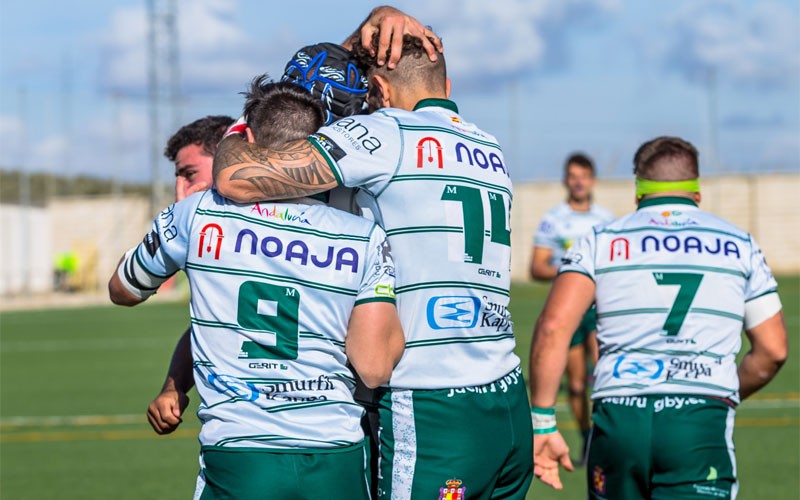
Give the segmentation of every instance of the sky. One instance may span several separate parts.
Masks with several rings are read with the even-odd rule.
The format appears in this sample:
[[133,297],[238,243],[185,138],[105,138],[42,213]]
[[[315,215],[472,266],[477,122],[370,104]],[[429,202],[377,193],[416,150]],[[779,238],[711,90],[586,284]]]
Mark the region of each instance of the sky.
[[[788,0],[401,0],[392,4],[430,26],[443,38],[453,98],[463,117],[498,137],[514,181],[560,179],[563,160],[573,151],[584,151],[596,160],[601,178],[629,178],[637,145],[659,135],[679,135],[699,147],[703,175],[730,173],[800,172],[800,1]],[[246,83],[262,72],[279,77],[288,58],[301,46],[324,41],[340,42],[356,28],[375,4],[360,0],[334,3],[309,0],[294,3],[247,0],[173,0],[177,8],[178,64],[169,68],[164,57],[159,66],[163,95],[168,95],[168,74],[175,69],[179,100],[160,99],[154,135],[147,97],[147,1],[84,0],[77,2],[0,0],[0,167],[72,175],[84,174],[127,181],[171,181],[173,168],[163,156],[151,167],[170,134],[184,123],[209,114],[240,115]],[[161,9],[171,0],[154,0]]]

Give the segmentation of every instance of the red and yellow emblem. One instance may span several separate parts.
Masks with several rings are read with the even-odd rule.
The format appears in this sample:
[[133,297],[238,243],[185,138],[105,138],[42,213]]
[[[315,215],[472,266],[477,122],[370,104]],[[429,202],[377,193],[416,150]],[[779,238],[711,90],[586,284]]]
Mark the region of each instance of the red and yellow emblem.
[[605,494],[606,486],[606,478],[601,467],[595,467],[593,471],[593,484],[595,491],[602,495]]
[[458,479],[451,479],[446,481],[446,487],[440,489],[440,495],[438,500],[466,500],[465,494],[466,488],[462,486],[462,481]]

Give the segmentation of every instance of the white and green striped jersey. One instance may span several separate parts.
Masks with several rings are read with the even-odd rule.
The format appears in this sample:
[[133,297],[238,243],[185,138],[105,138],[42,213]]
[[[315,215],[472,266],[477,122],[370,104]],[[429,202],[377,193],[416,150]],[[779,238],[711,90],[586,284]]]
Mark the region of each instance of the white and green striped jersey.
[[353,400],[354,379],[346,360],[344,345],[350,313],[357,304],[372,301],[394,302],[394,268],[384,231],[372,222],[309,200],[305,203],[261,203],[242,205],[228,201],[212,190],[194,195],[165,209],[156,217],[152,231],[138,247],[131,261],[131,274],[164,277],[184,268],[191,286],[192,350],[195,382],[201,399],[198,415],[202,423],[199,439],[204,447],[275,449],[333,448],[356,444],[364,438],[359,422],[363,411]]
[[544,214],[534,237],[534,246],[552,249],[551,265],[558,266],[563,256],[575,241],[591,232],[592,227],[608,223],[614,219],[613,213],[603,207],[592,203],[588,211],[574,211],[567,202],[562,202],[549,210]]
[[722,219],[701,210],[689,198],[661,197],[642,201],[637,211],[594,231],[574,245],[564,258],[559,272],[581,272],[596,282],[597,334],[600,350],[592,398],[667,393],[703,394],[739,401],[736,356],[739,351],[746,302],[777,291],[777,285],[760,249],[747,232]]
[[389,383],[390,387],[406,389],[435,389],[474,386],[495,381],[519,365],[508,307],[509,296],[511,180],[497,139],[460,117],[454,102],[438,99],[421,100],[413,112],[391,108],[339,120],[308,138],[325,156],[341,185],[360,188],[359,203],[386,231],[397,266],[397,307],[407,341],[406,350]]

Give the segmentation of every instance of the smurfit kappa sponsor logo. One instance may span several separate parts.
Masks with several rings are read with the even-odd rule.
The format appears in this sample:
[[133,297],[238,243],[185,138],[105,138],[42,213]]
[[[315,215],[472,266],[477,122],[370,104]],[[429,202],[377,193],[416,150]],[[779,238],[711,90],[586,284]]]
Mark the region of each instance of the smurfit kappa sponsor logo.
[[471,328],[476,326],[478,320],[481,307],[479,298],[470,296],[434,296],[429,299],[426,307],[427,321],[430,327],[435,330],[453,329],[460,328]]
[[614,364],[613,377],[617,379],[637,380],[646,379],[654,380],[660,377],[664,370],[664,364],[661,360],[649,358],[641,356],[634,356],[621,355]]

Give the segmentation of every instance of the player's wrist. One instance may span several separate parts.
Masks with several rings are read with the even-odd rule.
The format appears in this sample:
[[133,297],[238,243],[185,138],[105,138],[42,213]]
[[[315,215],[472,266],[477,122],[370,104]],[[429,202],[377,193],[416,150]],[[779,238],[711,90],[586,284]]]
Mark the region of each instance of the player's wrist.
[[533,434],[549,434],[557,431],[555,412],[555,407],[541,407],[531,406],[531,413],[533,429]]

